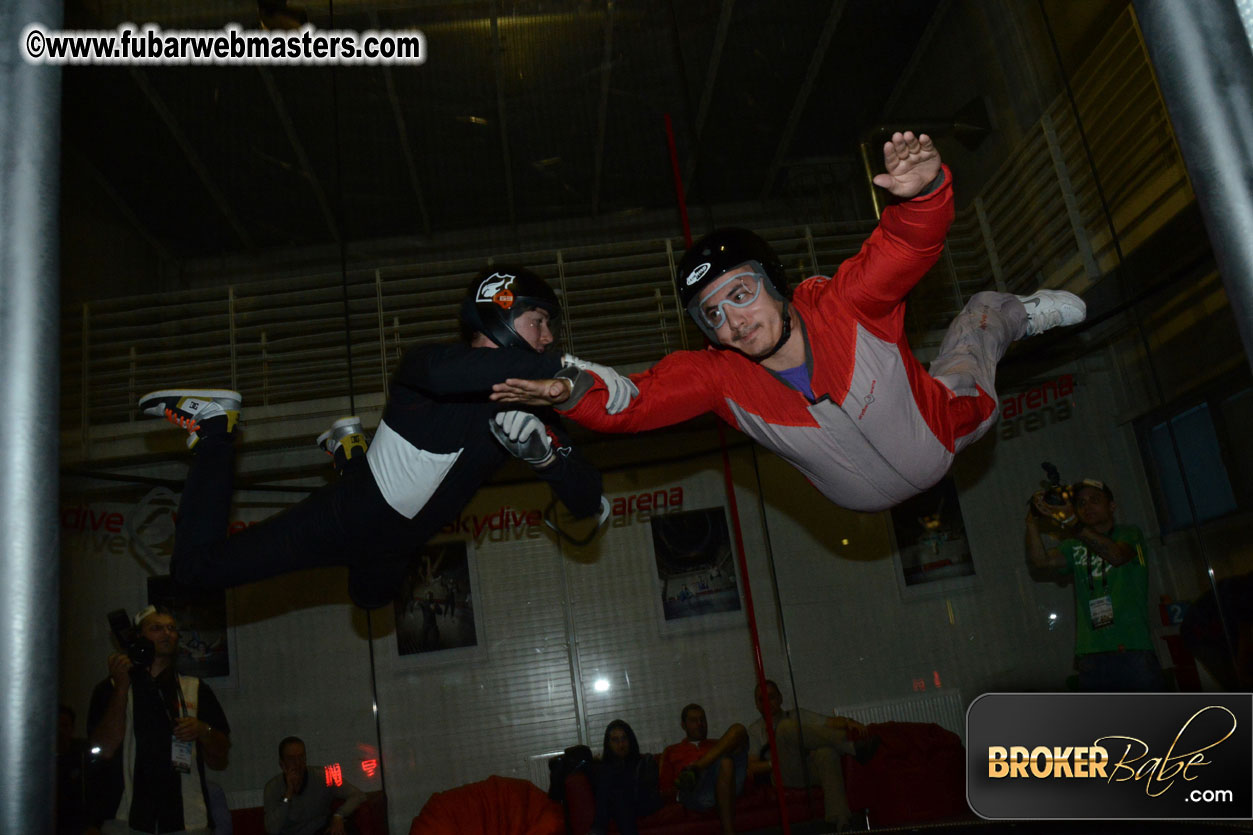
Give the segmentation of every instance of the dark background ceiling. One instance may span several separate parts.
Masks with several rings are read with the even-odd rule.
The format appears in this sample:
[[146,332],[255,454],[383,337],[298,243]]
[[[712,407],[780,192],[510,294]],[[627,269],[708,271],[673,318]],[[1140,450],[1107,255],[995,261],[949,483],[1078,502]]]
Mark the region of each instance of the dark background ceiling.
[[[607,221],[674,209],[675,193],[664,127],[665,113],[672,117],[681,166],[692,204],[721,204],[778,199],[797,187],[797,165],[827,159],[846,190],[865,189],[855,148],[862,132],[881,121],[884,108],[940,0],[721,0],[650,0],[609,4],[602,0],[431,3],[347,2],[306,4],[310,23],[321,29],[422,29],[430,55],[424,66],[279,68],[251,66],[67,67],[64,76],[63,144],[67,174],[92,180],[90,193],[66,188],[66,209],[83,231],[92,212],[119,214],[166,258],[178,263],[205,257],[383,239],[431,242],[477,229]],[[257,28],[257,6],[248,2],[134,2],[81,0],[67,4],[65,28],[110,28],[127,21],[177,29]],[[75,223],[66,222],[66,246],[74,247]],[[105,206],[74,206],[88,193]]]

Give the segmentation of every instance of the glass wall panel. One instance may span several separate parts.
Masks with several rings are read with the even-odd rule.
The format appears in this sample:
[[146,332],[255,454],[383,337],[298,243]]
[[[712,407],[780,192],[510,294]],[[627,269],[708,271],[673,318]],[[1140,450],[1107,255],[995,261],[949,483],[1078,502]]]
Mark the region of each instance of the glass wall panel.
[[[1131,5],[1117,2],[464,3],[122,2],[68,2],[67,29],[111,30],[128,21],[160,31],[267,31],[291,39],[422,31],[426,61],[73,64],[63,68],[61,700],[77,710],[80,737],[113,644],[105,613],[168,604],[183,628],[179,668],[212,686],[231,724],[230,766],[209,773],[240,822],[257,815],[284,736],[302,736],[315,780],[374,793],[362,831],[406,832],[434,795],[499,777],[548,793],[551,770],[601,756],[617,719],[660,770],[644,780],[668,800],[700,734],[723,742],[748,776],[736,824],[743,830],[779,828],[756,687],[773,680],[781,709],[814,711],[801,737],[839,754],[849,810],[830,791],[785,797],[792,821],[868,814],[872,828],[971,818],[962,780],[966,708],[983,693],[1081,691],[1094,651],[1143,651],[1168,691],[1249,690],[1249,514],[1253,505],[1249,366]],[[568,448],[602,473],[603,519],[575,519],[530,465],[501,454],[491,432],[427,452],[380,423],[415,402],[392,375],[417,374],[440,405],[485,401],[490,383],[452,363],[423,364],[405,352],[459,341],[464,294],[474,275],[512,265],[530,268],[558,297],[552,348],[636,376],[643,401],[665,404],[608,432],[576,408]],[[229,529],[237,536],[317,495],[355,496],[323,514],[335,524],[381,510],[398,461],[416,461],[425,485],[492,458],[481,484],[436,489],[440,519],[411,528],[376,609],[354,606],[347,565],[379,567],[387,553],[370,529],[313,568],[297,549],[274,547],[297,570],[196,598],[167,579],[191,456],[180,433],[137,409],[144,392],[185,386],[235,390],[244,398]],[[788,374],[713,346],[682,308],[675,270],[694,237],[728,225],[755,230],[778,258],[763,305],[788,305],[796,362]],[[1086,321],[1008,345],[993,381],[954,372],[948,327],[978,293],[1031,295],[1042,289],[1075,293],[1086,303]],[[905,206],[872,183],[894,130],[926,132],[947,169],[936,196]],[[1131,569],[1096,556],[1084,575],[1078,533],[1032,515],[1034,493],[1072,486],[1065,511],[1134,551]],[[881,744],[926,744],[929,803],[885,796]],[[373,444],[366,467],[339,477],[313,439],[346,415],[357,415]],[[1085,588],[1105,575],[1132,577],[1112,605],[1120,638],[1107,647]],[[954,215],[942,245],[919,245],[911,208],[950,199]],[[575,780],[567,821],[582,835],[595,809],[590,787]],[[852,471],[854,490],[833,500],[820,488],[827,470]],[[983,314],[1022,337],[1022,304],[1005,300],[1012,314]],[[948,370],[941,389],[926,374],[937,357]],[[784,782],[821,783],[827,765]],[[751,321],[734,345],[753,353]],[[1074,502],[1105,496],[1095,517]]]

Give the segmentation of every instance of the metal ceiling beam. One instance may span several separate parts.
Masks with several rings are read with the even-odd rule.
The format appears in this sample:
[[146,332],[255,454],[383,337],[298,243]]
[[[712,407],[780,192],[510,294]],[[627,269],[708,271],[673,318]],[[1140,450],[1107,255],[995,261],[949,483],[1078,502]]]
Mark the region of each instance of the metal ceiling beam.
[[503,84],[503,64],[498,15],[497,0],[491,0],[491,30],[493,45],[493,64],[496,81],[496,98],[500,140],[504,169],[509,222],[511,227],[517,227],[514,188],[510,150],[509,145]]
[[916,45],[906,66],[898,76],[897,83],[880,112],[882,118],[886,119],[894,110],[905,90],[909,89],[915,84],[914,75],[921,61],[931,57],[929,53],[930,45],[935,36],[951,5],[951,0],[941,0],[933,13]]
[[278,119],[297,159],[298,164],[314,195],[333,240],[337,243],[342,241],[336,217],[314,172],[308,156],[297,134],[280,92],[274,80],[272,72],[266,66],[258,65],[258,70],[275,110]]
[[121,216],[128,222],[148,246],[154,250],[163,261],[177,263],[177,260],[166,246],[148,229],[98,168],[75,143],[66,138],[63,145],[69,159],[84,170],[100,190],[111,200]]
[[417,201],[423,232],[428,235],[431,233],[431,221],[416,163],[410,148],[410,143],[404,118],[396,91],[392,71],[388,65],[381,65],[386,90],[402,149],[409,181]]
[[598,216],[603,167],[604,147],[606,132],[608,99],[612,64],[612,44],[614,0],[606,0],[604,27],[604,50],[601,68],[601,84],[595,152],[592,209],[592,217]]
[[[381,64],[385,88],[400,142],[410,184],[417,202],[424,234],[431,235],[431,221],[415,159],[412,153],[404,116],[396,90],[393,75],[389,65]],[[369,16],[373,29],[381,29],[377,12],[372,10]]]
[[233,231],[246,248],[254,248],[253,241],[231,208],[224,194],[215,184],[206,166],[179,125],[173,114],[150,83],[142,69],[132,66],[130,72],[132,78],[150,102],[215,204]]
[[722,53],[733,14],[734,0],[724,0],[721,6],[718,24],[706,77],[706,81],[698,108],[694,131],[693,142],[687,165],[684,172],[683,182],[690,185],[698,162],[701,137],[711,103]]
[[811,56],[805,79],[800,88],[782,132],[780,141],[766,175],[760,195],[761,200],[765,198],[768,194],[788,152],[795,130],[804,111],[846,4],[846,0],[837,0],[831,7],[816,47]]

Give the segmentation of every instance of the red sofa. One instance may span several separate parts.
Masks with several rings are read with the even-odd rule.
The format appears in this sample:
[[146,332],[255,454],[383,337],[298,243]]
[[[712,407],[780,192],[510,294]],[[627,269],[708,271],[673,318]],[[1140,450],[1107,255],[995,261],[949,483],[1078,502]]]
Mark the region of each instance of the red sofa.
[[[849,736],[854,740],[860,735],[878,736],[881,743],[874,757],[864,766],[848,755],[842,759],[849,807],[856,812],[865,810],[872,828],[940,821],[975,819],[965,801],[965,750],[958,736],[935,724],[893,722],[867,726],[864,731],[850,727]],[[639,821],[639,832],[654,835],[717,835],[721,830],[715,810],[694,813],[671,801],[658,812]],[[772,786],[749,784],[736,802],[734,828],[745,831],[779,826],[777,794]],[[579,772],[568,777],[565,785],[568,820],[572,835],[584,835],[590,829],[596,807],[591,782],[585,774]],[[784,790],[784,798],[792,823],[823,818],[823,793],[817,788]]]
[[[844,761],[846,790],[851,809],[866,809],[872,827],[897,826],[929,822],[977,819],[966,802],[966,753],[959,736],[936,724],[890,722],[870,725],[860,734],[880,737],[880,745],[874,757],[864,766],[845,756]],[[857,739],[859,731],[852,729],[849,738]]]
[[[657,835],[698,835],[702,833],[721,833],[716,811],[691,812],[676,802],[669,802],[657,812],[638,821],[639,832]],[[736,802],[734,824],[736,831],[749,831],[777,826],[779,821],[777,795],[773,787],[749,783]],[[591,782],[585,773],[578,772],[567,777],[565,785],[569,830],[572,835],[586,835],[592,824],[595,812],[595,801]],[[814,789],[786,789],[784,796],[790,820],[794,822],[823,818],[822,790]],[[616,826],[611,822],[609,832],[617,832]]]
[[408,835],[563,835],[565,828],[561,806],[530,782],[522,779],[491,776],[485,780],[432,794],[417,817],[413,819]]
[[[367,799],[351,816],[350,821],[360,835],[389,835],[387,811],[387,799],[382,791],[367,792]],[[264,826],[264,807],[250,807],[231,810],[232,824],[234,835],[267,835]],[[336,808],[341,804],[337,801]]]

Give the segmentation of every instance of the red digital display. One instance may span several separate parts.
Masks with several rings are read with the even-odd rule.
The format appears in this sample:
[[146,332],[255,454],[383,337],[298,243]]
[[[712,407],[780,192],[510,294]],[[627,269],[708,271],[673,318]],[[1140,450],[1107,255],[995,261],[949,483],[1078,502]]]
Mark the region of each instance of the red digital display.
[[324,767],[325,780],[328,787],[333,786],[342,786],[343,782],[342,771],[340,764],[336,763]]
[[369,759],[361,761],[361,766],[363,771],[367,777],[373,777],[377,770],[378,764],[376,759]]

